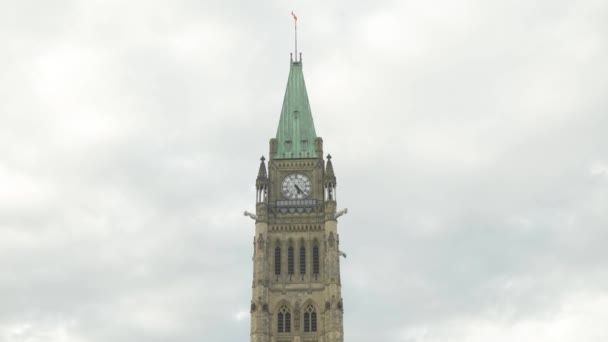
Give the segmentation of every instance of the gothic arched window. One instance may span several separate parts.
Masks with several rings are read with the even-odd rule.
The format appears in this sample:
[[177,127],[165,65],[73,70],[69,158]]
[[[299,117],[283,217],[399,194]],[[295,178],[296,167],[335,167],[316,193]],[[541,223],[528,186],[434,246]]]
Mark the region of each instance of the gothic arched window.
[[294,250],[293,246],[289,246],[288,249],[288,273],[289,275],[293,275],[294,273]]
[[280,275],[281,269],[281,249],[278,245],[275,249],[275,275]]
[[286,306],[282,306],[279,311],[278,314],[277,318],[278,318],[277,324],[278,332],[281,333],[286,332],[284,333],[289,333],[291,330],[291,315],[289,310]]
[[316,332],[317,330],[317,317],[315,308],[311,305],[308,305],[304,313],[304,332]]
[[319,249],[318,245],[315,245],[313,248],[313,274],[319,274]]
[[306,248],[303,246],[300,247],[299,264],[300,274],[305,274],[306,272]]

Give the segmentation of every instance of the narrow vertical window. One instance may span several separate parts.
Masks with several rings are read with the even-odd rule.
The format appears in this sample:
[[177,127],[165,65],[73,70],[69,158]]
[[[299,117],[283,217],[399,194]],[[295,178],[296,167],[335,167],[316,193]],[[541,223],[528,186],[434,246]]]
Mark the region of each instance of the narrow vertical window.
[[304,313],[304,332],[316,332],[317,330],[317,324],[316,311],[313,305],[308,305]]
[[280,275],[281,269],[281,248],[277,246],[275,249],[275,275]]
[[277,324],[278,328],[278,332],[284,332],[284,324],[283,326],[284,320],[284,314],[281,312],[279,312],[278,315],[278,320]]
[[289,333],[291,330],[291,316],[289,310],[286,306],[282,306],[278,314],[277,329],[279,333],[284,333],[282,332]]
[[300,273],[302,275],[306,273],[306,250],[304,246],[301,246],[300,249],[299,263]]
[[310,314],[307,312],[305,312],[304,315],[304,332],[310,332]]
[[313,274],[319,274],[319,247],[315,245],[313,248]]
[[290,326],[291,328],[291,316],[289,312],[288,311],[285,315],[285,332],[289,333],[291,331]]
[[293,275],[294,273],[294,250],[293,246],[289,246],[288,249],[288,273],[289,275]]

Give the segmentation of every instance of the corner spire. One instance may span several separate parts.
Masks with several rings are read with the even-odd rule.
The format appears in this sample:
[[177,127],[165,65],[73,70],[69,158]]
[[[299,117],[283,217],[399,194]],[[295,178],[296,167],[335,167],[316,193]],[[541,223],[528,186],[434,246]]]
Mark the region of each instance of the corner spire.
[[336,183],[336,179],[335,174],[331,160],[331,158],[332,158],[330,154],[327,155],[327,160],[325,174],[325,186],[330,185],[335,187]]
[[300,61],[291,61],[290,66],[290,70],[278,127],[276,137],[276,159],[309,158],[318,158],[319,156],[315,149],[316,138],[317,138],[303,74],[302,69],[302,63],[300,58]]
[[[260,159],[260,164],[258,174],[256,181],[256,203],[259,204],[267,203],[268,197],[268,192],[269,180],[267,175],[266,166],[264,162],[265,160],[264,155]],[[265,216],[261,210],[259,206],[256,208],[256,212],[258,216],[258,219],[263,219]],[[244,213],[247,215],[247,212]]]
[[256,181],[256,183],[263,183],[267,182],[267,174],[266,167],[264,162],[265,160],[264,156],[263,155],[260,159],[260,164],[258,174]]

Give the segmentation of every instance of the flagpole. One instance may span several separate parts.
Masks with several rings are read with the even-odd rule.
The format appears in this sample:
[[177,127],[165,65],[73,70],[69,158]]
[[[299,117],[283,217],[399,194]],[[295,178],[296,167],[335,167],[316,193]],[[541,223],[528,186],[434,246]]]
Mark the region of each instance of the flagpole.
[[291,14],[294,20],[294,30],[295,54],[295,59],[296,63],[298,61],[297,38],[297,17],[292,10]]

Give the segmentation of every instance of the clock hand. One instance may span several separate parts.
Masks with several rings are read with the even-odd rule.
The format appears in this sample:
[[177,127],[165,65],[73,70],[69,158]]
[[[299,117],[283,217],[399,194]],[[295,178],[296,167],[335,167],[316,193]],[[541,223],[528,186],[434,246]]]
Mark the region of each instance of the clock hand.
[[295,188],[297,189],[298,193],[303,194],[303,191],[298,187],[299,186],[294,184]]

